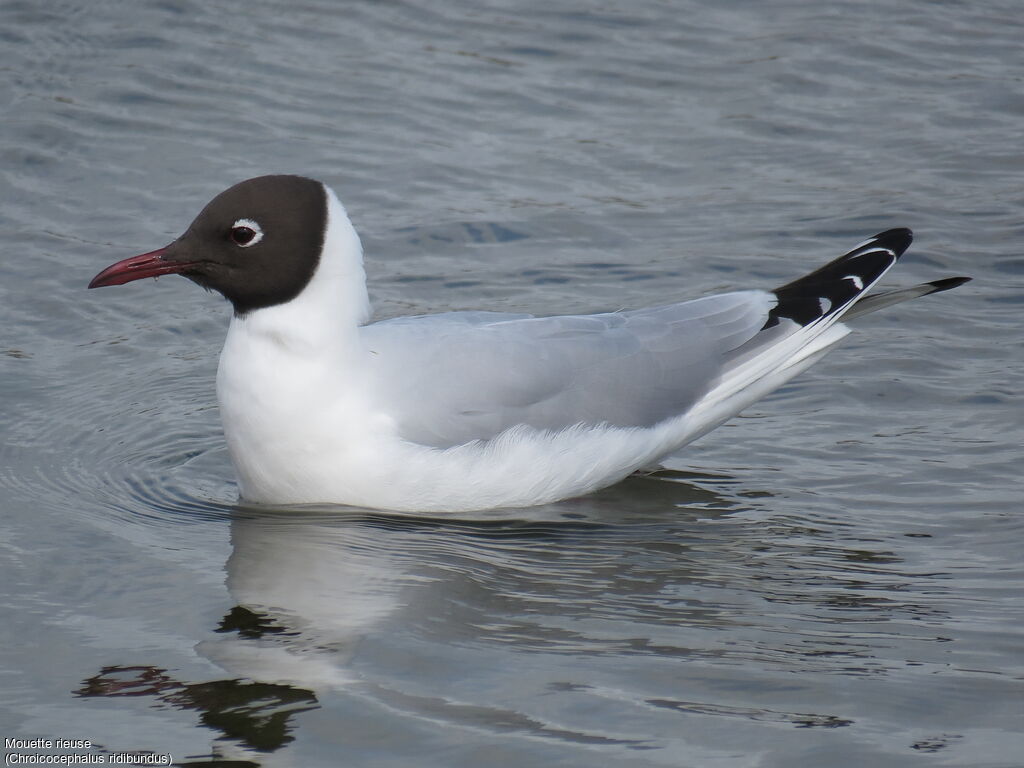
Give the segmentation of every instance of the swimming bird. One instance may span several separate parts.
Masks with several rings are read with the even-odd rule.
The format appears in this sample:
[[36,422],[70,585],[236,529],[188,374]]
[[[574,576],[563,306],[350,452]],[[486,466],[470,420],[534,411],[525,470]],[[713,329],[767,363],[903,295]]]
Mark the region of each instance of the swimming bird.
[[873,236],[833,262],[774,290],[740,290],[657,307],[597,314],[542,317],[512,313],[461,311],[369,322],[370,309],[360,241],[341,202],[329,186],[303,176],[273,175],[246,180],[217,195],[171,245],[112,264],[93,279],[88,288],[117,285],[147,277],[176,273],[223,295],[234,307],[218,368],[216,388],[224,432],[243,501],[267,504],[335,503],[409,512],[456,512],[537,505],[592,492],[659,463],[806,369],[850,331],[844,321],[891,304],[956,287],[970,278],[952,277],[904,289],[868,293],[911,243],[910,229],[892,229]]

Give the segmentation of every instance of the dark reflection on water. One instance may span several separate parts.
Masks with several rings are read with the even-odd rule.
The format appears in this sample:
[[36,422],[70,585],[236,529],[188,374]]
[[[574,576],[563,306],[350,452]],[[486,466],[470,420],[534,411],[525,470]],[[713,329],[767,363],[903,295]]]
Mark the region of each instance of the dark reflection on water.
[[[153,706],[169,706],[199,712],[201,724],[222,734],[216,738],[233,742],[241,747],[259,752],[273,752],[293,741],[291,718],[298,713],[317,706],[316,697],[310,692],[282,685],[232,680],[187,684],[173,679],[167,671],[152,667],[105,667],[98,675],[84,681],[82,687],[73,693],[81,697],[153,697]],[[178,763],[184,765],[210,763],[205,760],[201,763]]]

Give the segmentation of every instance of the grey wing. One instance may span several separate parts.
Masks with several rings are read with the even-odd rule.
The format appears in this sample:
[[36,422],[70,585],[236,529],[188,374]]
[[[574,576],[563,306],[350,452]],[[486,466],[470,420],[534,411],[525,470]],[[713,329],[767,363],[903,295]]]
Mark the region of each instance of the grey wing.
[[731,352],[747,342],[763,327],[776,298],[765,291],[743,291],[642,310],[581,316],[537,317],[491,313],[452,313],[386,321],[362,328],[372,359],[372,376],[380,407],[394,418],[403,437],[414,442],[443,448],[476,439],[488,439],[517,424],[555,430],[581,423],[636,427],[649,426],[685,411],[715,384]]

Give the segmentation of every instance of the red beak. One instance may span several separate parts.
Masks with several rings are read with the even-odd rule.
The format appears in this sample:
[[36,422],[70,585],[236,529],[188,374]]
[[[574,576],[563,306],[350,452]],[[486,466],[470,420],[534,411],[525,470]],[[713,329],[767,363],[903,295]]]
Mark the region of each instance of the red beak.
[[163,256],[170,246],[122,260],[108,267],[95,276],[88,285],[89,289],[108,286],[120,285],[147,277],[157,277],[161,275],[180,273],[196,266],[196,262],[181,262],[164,260]]

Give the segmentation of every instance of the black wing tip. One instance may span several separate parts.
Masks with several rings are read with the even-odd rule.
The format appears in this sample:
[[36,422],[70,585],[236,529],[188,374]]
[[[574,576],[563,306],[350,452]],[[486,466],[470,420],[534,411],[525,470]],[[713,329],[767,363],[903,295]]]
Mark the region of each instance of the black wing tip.
[[881,247],[893,251],[897,257],[901,256],[909,247],[913,240],[913,232],[908,228],[894,228],[882,232],[874,236],[868,243],[875,247]]
[[971,281],[974,278],[966,276],[953,277],[936,280],[926,283],[933,288],[927,295],[952,289]]
[[778,303],[769,313],[765,328],[777,324],[780,318],[788,318],[802,325],[807,325],[824,317],[843,312],[892,267],[912,243],[913,235],[909,228],[894,228],[877,234],[842,256],[810,273],[774,290]]

